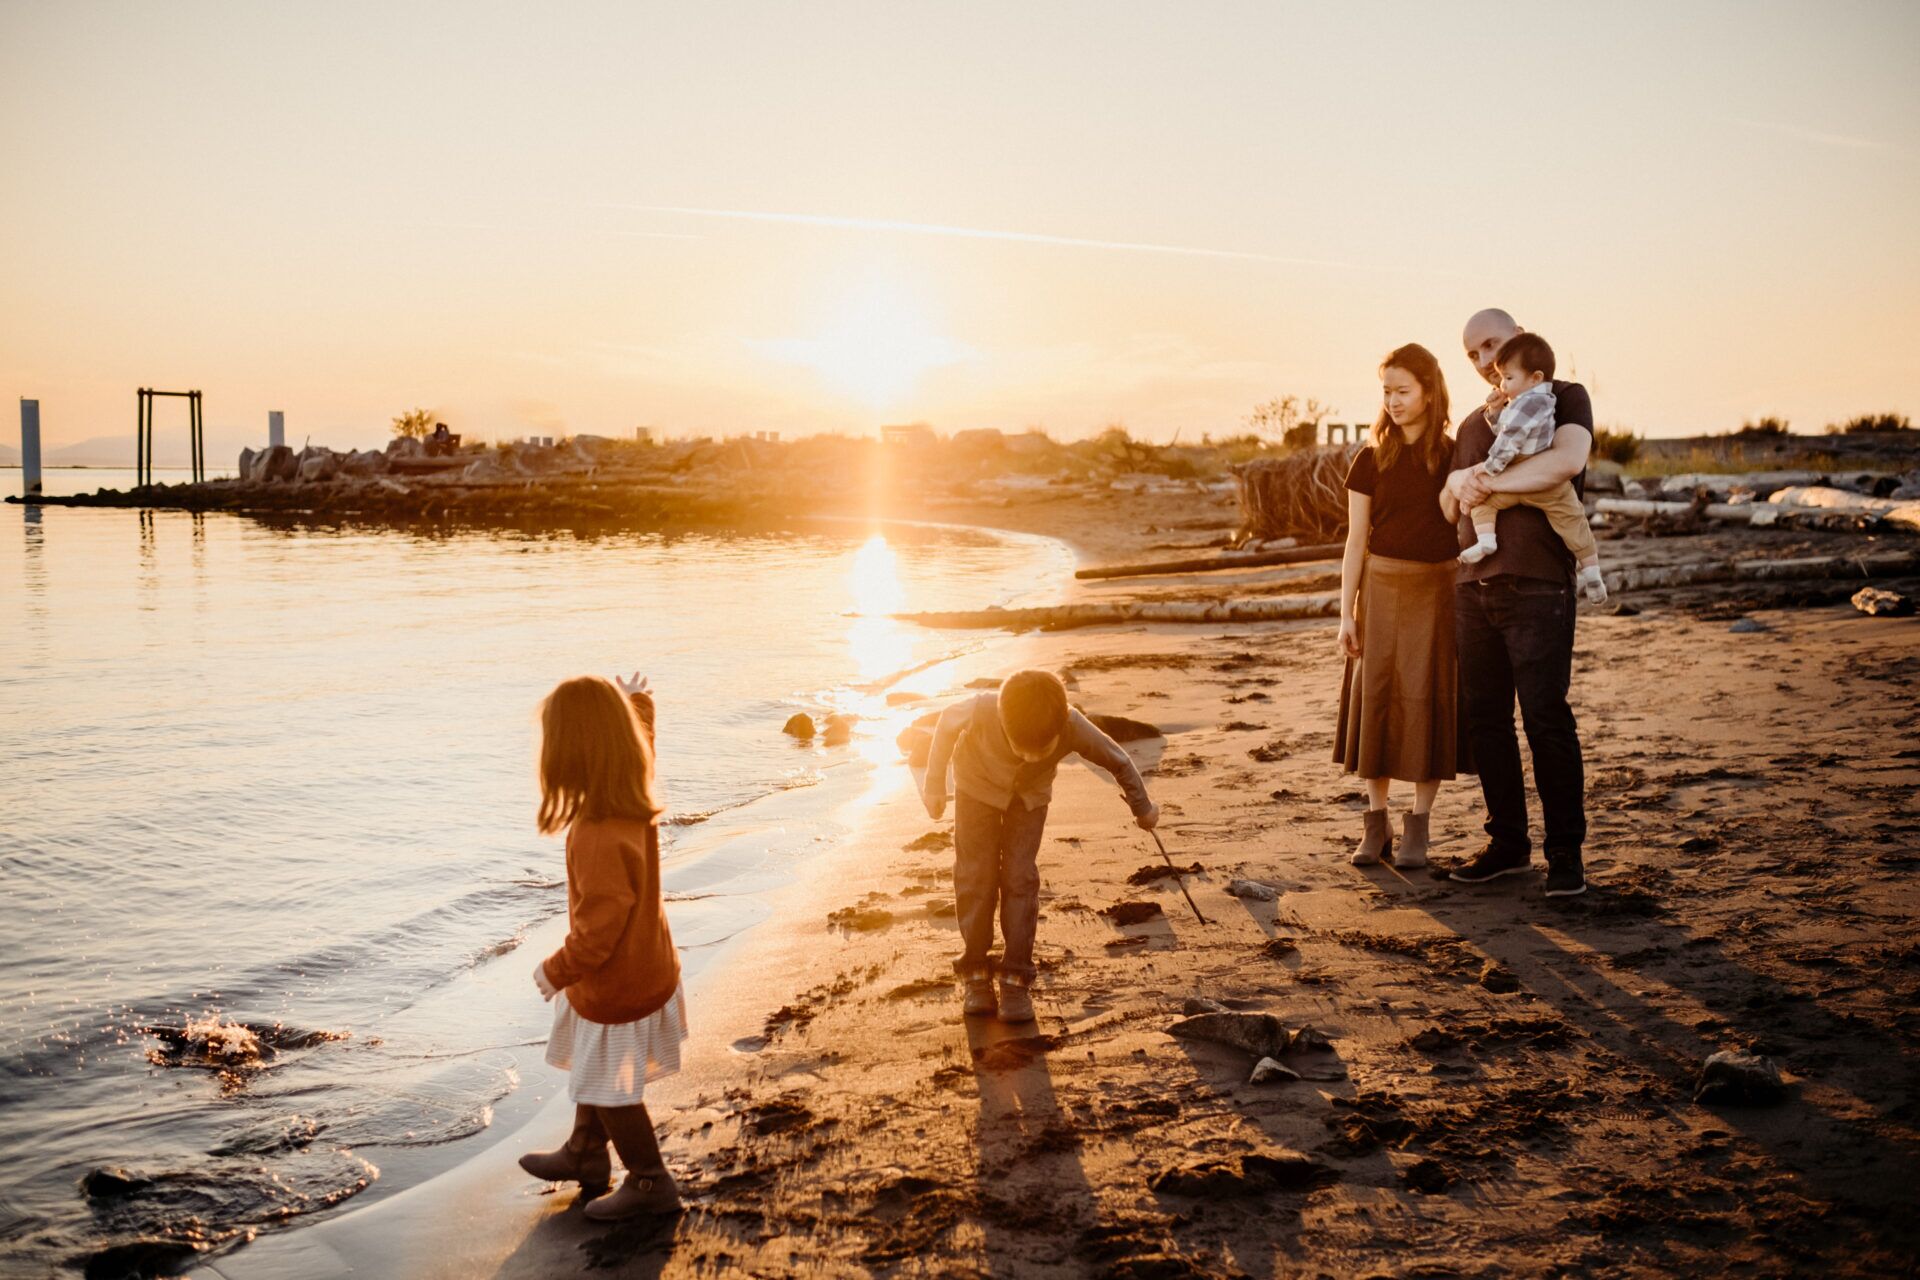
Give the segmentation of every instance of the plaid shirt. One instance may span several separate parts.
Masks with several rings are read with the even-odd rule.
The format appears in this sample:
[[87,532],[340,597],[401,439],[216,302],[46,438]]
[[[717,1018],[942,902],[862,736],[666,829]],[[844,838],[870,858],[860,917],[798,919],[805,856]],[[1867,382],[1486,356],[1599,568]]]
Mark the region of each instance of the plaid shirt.
[[1545,450],[1552,444],[1555,430],[1556,401],[1550,382],[1544,382],[1521,394],[1499,414],[1494,439],[1484,463],[1484,471],[1489,474],[1499,474],[1517,458],[1532,456]]

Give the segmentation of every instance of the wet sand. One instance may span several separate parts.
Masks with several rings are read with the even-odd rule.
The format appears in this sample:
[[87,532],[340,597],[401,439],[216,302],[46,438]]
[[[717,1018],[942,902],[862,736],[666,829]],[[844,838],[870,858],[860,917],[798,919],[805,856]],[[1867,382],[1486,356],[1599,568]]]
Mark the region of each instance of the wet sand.
[[[1637,616],[1581,615],[1574,694],[1589,765],[1589,894],[1549,904],[1536,874],[1478,887],[1345,862],[1364,803],[1328,760],[1338,671],[1329,623],[1202,631],[1149,628],[1030,635],[1012,660],[1062,669],[1085,708],[1152,722],[1166,735],[1133,746],[1166,813],[1163,835],[1208,923],[1198,923],[1103,773],[1063,769],[1044,851],[1036,1026],[961,1019],[953,990],[950,828],[927,821],[898,769],[842,816],[848,830],[693,987],[687,1066],[649,1099],[691,1210],[677,1221],[608,1228],[585,1222],[574,1194],[525,1179],[512,1158],[565,1130],[563,1101],[458,1170],[375,1206],[229,1254],[209,1276],[849,1275],[1018,1276],[1903,1274],[1920,1249],[1909,1206],[1920,1159],[1920,936],[1913,879],[1920,866],[1920,622],[1692,592],[1634,597]],[[1254,1051],[1168,1033],[1201,1002],[1271,1016],[1256,1031],[1317,1029],[1277,1055],[1300,1079],[1250,1085]],[[1785,1095],[1757,1106],[1694,1101],[1702,1063],[1723,1048],[1772,1056],[1785,1071]],[[1465,779],[1443,790],[1432,824],[1440,863],[1479,847],[1477,787]],[[1124,529],[1109,521],[1095,557],[1141,538],[1136,507]],[[1235,876],[1273,887],[1270,903],[1227,895]],[[1125,926],[1100,912],[1121,903],[1147,903]],[[1730,633],[1736,612],[1766,629]]]

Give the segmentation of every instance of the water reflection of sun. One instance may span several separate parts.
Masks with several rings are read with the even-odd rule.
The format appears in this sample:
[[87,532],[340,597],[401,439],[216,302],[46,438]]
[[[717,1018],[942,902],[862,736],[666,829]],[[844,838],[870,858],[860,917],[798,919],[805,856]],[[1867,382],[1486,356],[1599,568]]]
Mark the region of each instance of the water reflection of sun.
[[849,627],[848,640],[858,674],[863,680],[872,681],[905,669],[912,661],[912,643],[905,626],[890,616],[904,608],[906,596],[899,575],[898,555],[882,533],[876,532],[856,551],[847,578],[854,617]]

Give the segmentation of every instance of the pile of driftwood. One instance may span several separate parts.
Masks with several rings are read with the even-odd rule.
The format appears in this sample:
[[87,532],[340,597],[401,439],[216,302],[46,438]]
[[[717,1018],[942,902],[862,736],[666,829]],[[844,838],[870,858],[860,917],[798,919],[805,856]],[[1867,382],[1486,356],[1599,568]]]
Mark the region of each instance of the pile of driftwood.
[[1346,474],[1360,445],[1344,445],[1302,450],[1277,459],[1258,459],[1231,467],[1242,515],[1237,545],[1252,540],[1294,538],[1303,543],[1324,544],[1343,538],[1347,522]]

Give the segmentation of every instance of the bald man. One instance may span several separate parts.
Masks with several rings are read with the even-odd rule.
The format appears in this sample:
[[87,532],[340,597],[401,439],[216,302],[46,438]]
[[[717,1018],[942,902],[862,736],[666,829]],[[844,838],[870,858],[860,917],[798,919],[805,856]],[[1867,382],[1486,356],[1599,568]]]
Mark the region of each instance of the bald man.
[[[1450,879],[1473,885],[1529,871],[1532,852],[1525,783],[1514,721],[1516,699],[1531,752],[1543,816],[1547,897],[1573,896],[1584,892],[1583,847],[1586,834],[1583,761],[1576,720],[1568,702],[1575,620],[1574,559],[1541,510],[1517,505],[1497,514],[1498,550],[1472,565],[1460,565],[1456,590],[1455,620],[1468,735],[1487,807],[1487,847],[1451,871]],[[1466,354],[1493,389],[1486,403],[1460,422],[1442,507],[1457,524],[1463,549],[1477,540],[1466,510],[1493,493],[1545,491],[1570,480],[1580,492],[1594,431],[1590,397],[1580,384],[1555,380],[1556,428],[1552,446],[1493,475],[1472,473],[1492,447],[1495,420],[1505,404],[1494,356],[1521,328],[1508,313],[1491,308],[1472,315],[1462,332]]]

